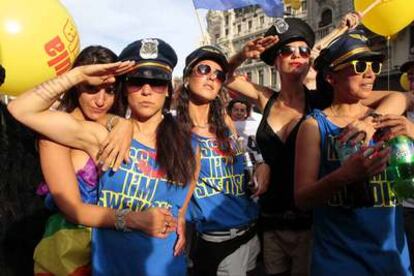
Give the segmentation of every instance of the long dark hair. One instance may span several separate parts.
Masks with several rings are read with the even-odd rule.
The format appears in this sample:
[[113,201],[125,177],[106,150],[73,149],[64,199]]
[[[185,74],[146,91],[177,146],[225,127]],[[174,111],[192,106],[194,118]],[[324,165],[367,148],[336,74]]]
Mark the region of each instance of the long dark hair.
[[[114,52],[107,48],[102,46],[97,45],[95,46],[89,46],[82,50],[77,57],[74,62],[72,68],[84,65],[95,64],[118,62],[118,56]],[[72,112],[75,108],[79,107],[79,92],[77,86],[73,87],[62,97],[61,102],[58,108],[60,110],[68,112]],[[125,115],[126,108],[121,99],[121,96],[119,88],[119,80],[117,79],[115,86],[115,96],[114,103],[110,109],[109,113],[121,116]]]
[[[223,103],[218,95],[214,100],[209,103],[210,106],[208,118],[208,122],[211,126],[211,130],[215,135],[219,143],[219,147],[222,152],[229,155],[234,155],[230,144],[229,138],[230,130],[225,121],[225,109]],[[194,126],[193,122],[190,117],[189,112],[189,104],[191,91],[183,84],[179,90],[177,102],[177,119],[180,125],[182,125],[187,135],[187,139],[191,140],[191,136],[192,130]],[[220,89],[219,95],[223,92],[223,88]],[[185,79],[188,76],[184,76]]]
[[323,105],[327,107],[331,105],[333,101],[334,94],[334,90],[332,86],[325,80],[326,74],[330,71],[324,70],[319,70],[316,76],[316,85],[318,93],[319,93],[324,97],[321,97],[324,101]]
[[[165,101],[162,112],[164,118],[158,126],[156,130],[156,138],[157,162],[159,163],[160,169],[166,173],[167,179],[178,185],[186,185],[192,180],[196,167],[195,154],[193,150],[191,140],[187,138],[187,134],[182,125],[180,125],[170,112],[171,101],[173,93],[173,87],[171,82],[168,83],[168,96]],[[123,77],[122,85],[123,95],[125,95],[123,98],[124,102],[127,102],[126,83],[126,79]]]

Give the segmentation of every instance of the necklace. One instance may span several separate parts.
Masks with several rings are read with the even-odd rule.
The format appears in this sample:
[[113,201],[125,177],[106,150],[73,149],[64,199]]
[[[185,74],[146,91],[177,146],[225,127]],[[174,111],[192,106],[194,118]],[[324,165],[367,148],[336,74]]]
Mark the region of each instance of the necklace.
[[209,128],[210,124],[208,123],[207,123],[203,125],[199,125],[193,122],[194,127],[202,129],[206,129]]

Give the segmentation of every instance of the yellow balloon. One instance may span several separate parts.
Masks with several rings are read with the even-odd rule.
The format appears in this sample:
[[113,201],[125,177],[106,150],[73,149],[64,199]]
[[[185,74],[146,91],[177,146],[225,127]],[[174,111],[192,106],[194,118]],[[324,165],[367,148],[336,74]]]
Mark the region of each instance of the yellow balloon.
[[410,89],[410,84],[408,78],[407,73],[403,73],[400,78],[400,84],[402,88],[406,91],[409,91]]
[[80,42],[77,30],[73,20],[67,11],[58,0],[0,0],[0,62],[6,70],[6,79],[4,84],[0,88],[0,93],[11,95],[15,96],[44,81],[61,74],[70,69],[73,61],[79,52]]
[[[362,21],[365,27],[366,27],[373,32],[387,37],[397,33],[411,23],[414,19],[414,5],[413,0],[383,0],[371,10],[367,14],[363,16]],[[356,11],[361,12],[365,11],[366,8],[376,1],[374,0],[354,0],[354,6]]]

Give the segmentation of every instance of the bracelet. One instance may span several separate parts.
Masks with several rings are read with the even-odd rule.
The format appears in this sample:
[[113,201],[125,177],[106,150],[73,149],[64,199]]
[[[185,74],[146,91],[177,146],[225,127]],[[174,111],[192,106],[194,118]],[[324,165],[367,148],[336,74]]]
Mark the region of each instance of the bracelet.
[[117,209],[115,212],[115,221],[114,225],[116,230],[127,232],[128,232],[132,231],[127,227],[126,222],[126,216],[132,211],[129,209]]

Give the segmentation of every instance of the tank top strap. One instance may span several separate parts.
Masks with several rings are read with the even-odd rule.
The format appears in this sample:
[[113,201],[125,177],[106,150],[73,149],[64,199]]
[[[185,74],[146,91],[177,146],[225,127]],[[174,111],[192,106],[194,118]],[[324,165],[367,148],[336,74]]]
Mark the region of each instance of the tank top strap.
[[265,108],[263,112],[263,118],[267,118],[271,108],[273,104],[277,99],[279,95],[279,93],[278,92],[274,92],[266,104]]

